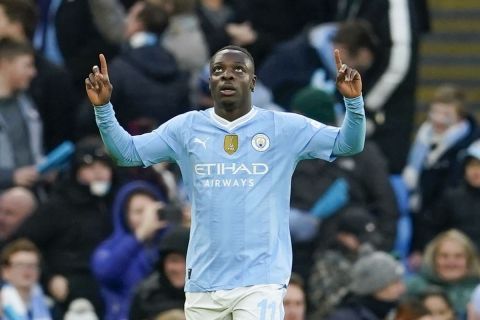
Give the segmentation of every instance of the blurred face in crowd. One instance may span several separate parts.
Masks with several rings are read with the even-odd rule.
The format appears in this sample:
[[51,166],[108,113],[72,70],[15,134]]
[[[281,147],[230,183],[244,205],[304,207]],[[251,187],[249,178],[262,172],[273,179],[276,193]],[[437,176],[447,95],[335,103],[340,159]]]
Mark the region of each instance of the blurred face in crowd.
[[479,159],[471,158],[468,162],[465,168],[465,178],[469,185],[475,188],[480,188],[480,161]]
[[285,320],[301,320],[305,319],[306,305],[305,300],[305,296],[303,290],[299,286],[294,284],[290,284],[287,289],[287,291],[283,301],[285,313]]
[[334,43],[334,48],[340,50],[342,57],[342,62],[362,72],[368,70],[372,64],[374,60],[374,55],[372,51],[365,47],[363,48],[359,48],[357,52],[355,53],[348,49],[348,47],[343,44],[339,43]]
[[425,307],[429,310],[432,315],[433,320],[455,320],[454,312],[449,306],[442,296],[433,295],[426,298],[424,302]]
[[9,89],[13,92],[25,90],[29,87],[31,81],[36,74],[36,69],[34,65],[34,57],[29,54],[21,54],[11,58],[0,58],[0,71],[5,82],[9,87]]
[[179,253],[172,252],[167,254],[164,258],[164,271],[166,276],[172,285],[176,288],[183,288],[185,284],[185,275],[186,265],[185,256]]
[[35,204],[33,196],[26,190],[20,188],[16,188],[5,192],[5,193],[0,196],[0,239],[5,239],[12,235],[26,218],[32,213],[35,208]]
[[456,107],[452,104],[442,103],[437,102],[430,105],[429,118],[435,132],[439,134],[443,133],[445,131],[450,127],[455,124],[460,120]]
[[23,291],[31,289],[39,280],[39,259],[38,255],[34,252],[28,251],[18,251],[10,256],[9,264],[2,267],[2,274],[3,278],[16,288]]
[[103,196],[108,192],[110,188],[113,175],[112,169],[109,165],[102,161],[95,160],[90,164],[80,166],[77,172],[77,179],[80,184],[90,186],[91,193],[97,196]]
[[392,283],[386,287],[374,293],[374,297],[381,301],[386,301],[391,302],[398,301],[405,291],[406,289],[404,282],[401,280],[399,280]]
[[450,239],[444,239],[439,245],[437,250],[435,254],[435,266],[436,272],[440,278],[446,281],[456,281],[461,279],[466,276],[468,272],[467,257],[465,250],[461,244],[457,242]]
[[127,206],[127,221],[128,225],[133,233],[141,225],[145,212],[146,208],[154,206],[156,202],[151,196],[144,194],[136,194],[131,197]]

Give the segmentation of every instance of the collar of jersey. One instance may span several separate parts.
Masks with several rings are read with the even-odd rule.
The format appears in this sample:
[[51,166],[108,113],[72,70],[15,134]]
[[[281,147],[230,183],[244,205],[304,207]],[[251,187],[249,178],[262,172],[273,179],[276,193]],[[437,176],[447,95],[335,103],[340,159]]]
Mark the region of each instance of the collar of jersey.
[[241,117],[233,121],[229,121],[221,117],[214,112],[214,108],[210,108],[210,115],[213,120],[214,121],[219,125],[230,131],[247,122],[255,116],[257,112],[257,108],[253,105],[251,109],[248,113]]

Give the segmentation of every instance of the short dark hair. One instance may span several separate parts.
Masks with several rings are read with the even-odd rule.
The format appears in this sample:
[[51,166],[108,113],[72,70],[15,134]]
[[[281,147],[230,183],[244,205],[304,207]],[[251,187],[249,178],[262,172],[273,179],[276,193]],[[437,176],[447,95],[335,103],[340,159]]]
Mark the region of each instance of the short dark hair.
[[350,53],[356,55],[361,48],[366,48],[375,53],[377,50],[379,45],[379,41],[372,28],[370,23],[364,20],[358,19],[341,23],[336,33],[332,39],[333,42],[345,45]]
[[303,279],[300,275],[296,273],[292,273],[290,278],[289,285],[295,285],[301,289],[303,292],[304,290],[304,283]]
[[253,70],[255,70],[255,66],[254,59],[250,52],[246,49],[242,47],[234,45],[228,45],[218,50],[211,56],[210,63],[211,64],[215,56],[220,52],[226,50],[230,50],[239,51],[245,54],[252,63],[253,67]]
[[163,7],[153,2],[149,1],[144,1],[144,6],[142,10],[138,13],[138,19],[142,21],[145,27],[146,31],[151,32],[156,34],[160,34],[164,32],[168,25],[169,18],[168,14]]
[[13,255],[19,252],[31,252],[36,254],[39,260],[41,260],[41,254],[38,248],[34,243],[29,240],[24,238],[20,238],[6,245],[1,252],[1,265],[6,266],[10,265],[11,261],[10,260]]
[[24,30],[25,34],[28,39],[32,40],[34,35],[39,15],[37,7],[33,0],[0,0],[0,5],[4,10],[7,18],[13,22],[19,22],[22,26]]
[[34,50],[30,43],[24,41],[20,41],[9,38],[0,38],[0,59],[11,59],[21,55],[34,55]]

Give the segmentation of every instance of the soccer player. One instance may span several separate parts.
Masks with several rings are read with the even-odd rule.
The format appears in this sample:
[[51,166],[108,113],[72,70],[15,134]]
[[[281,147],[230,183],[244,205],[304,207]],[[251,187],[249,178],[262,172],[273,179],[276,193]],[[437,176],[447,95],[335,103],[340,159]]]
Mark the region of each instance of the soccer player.
[[344,97],[347,111],[341,128],[331,127],[297,114],[269,111],[252,105],[251,93],[255,87],[254,61],[248,51],[240,47],[228,46],[213,54],[210,63],[210,88],[215,107],[202,111],[192,111],[175,117],[149,133],[132,137],[116,121],[110,99],[112,88],[104,55],[100,54],[100,67],[94,66],[85,83],[88,96],[94,107],[98,127],[108,150],[121,166],[147,166],[164,161],[174,161],[179,165],[192,205],[191,235],[187,255],[185,312],[188,320],[243,319],[283,319],[284,314],[282,301],[291,272],[292,254],[289,230],[289,205],[291,177],[297,162],[303,159],[316,158],[332,161],[336,156],[351,155],[362,151],[365,138],[365,118],[361,93],[362,84],[360,74],[342,63],[339,51],[334,52],[338,71],[337,88]]

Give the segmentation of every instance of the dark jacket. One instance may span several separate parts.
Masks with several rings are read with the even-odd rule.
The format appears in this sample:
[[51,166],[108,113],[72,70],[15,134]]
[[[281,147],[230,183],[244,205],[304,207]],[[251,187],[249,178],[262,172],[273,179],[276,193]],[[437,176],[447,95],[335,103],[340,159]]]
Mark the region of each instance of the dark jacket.
[[328,320],[381,320],[386,319],[387,315],[391,313],[395,306],[395,302],[382,302],[370,296],[357,296],[353,295],[347,297],[341,306],[325,319]]
[[103,53],[108,57],[113,57],[118,51],[118,47],[108,42],[100,33],[94,22],[90,1],[72,0],[74,1],[62,1],[55,16],[55,24],[57,37],[59,48],[64,58],[66,67],[71,74],[75,90],[80,97],[84,97],[84,79],[91,70],[92,65],[98,61],[98,54]]
[[427,215],[427,222],[424,226],[424,230],[428,232],[427,239],[431,239],[439,233],[451,229],[457,229],[463,232],[475,243],[477,248],[480,248],[480,214],[480,189],[469,185],[466,181],[457,187],[448,188],[441,199]]
[[45,261],[46,267],[45,273],[47,282],[52,275],[62,275],[68,279],[70,292],[65,305],[74,299],[80,297],[87,297],[95,306],[98,313],[102,308],[102,304],[99,289],[90,269],[90,261],[92,253],[99,243],[107,237],[112,228],[109,210],[111,193],[104,197],[96,197],[91,194],[88,187],[78,184],[72,178],[59,184],[52,194],[47,202],[39,207],[38,211],[28,218],[18,231],[15,237],[25,237],[31,239],[39,248]]
[[159,313],[173,309],[183,309],[185,301],[185,294],[183,288],[177,288],[173,286],[165,274],[164,263],[164,258],[170,253],[179,253],[186,256],[189,238],[189,228],[178,227],[168,232],[162,240],[159,249],[161,257],[156,270],[151,276],[140,284],[135,293],[130,312],[129,319],[142,320],[153,320]]
[[50,62],[40,54],[35,54],[35,66],[37,70],[37,74],[32,81],[29,90],[29,92],[40,114],[43,124],[43,139],[46,152],[50,151],[65,140],[72,140],[74,136],[72,125],[74,121],[74,115],[77,110],[78,102],[74,94],[72,79],[65,69],[57,66]]
[[134,181],[121,188],[116,196],[113,206],[112,212],[114,228],[113,234],[98,247],[93,254],[92,263],[92,271],[100,284],[102,293],[106,306],[105,320],[118,320],[127,319],[127,317],[133,289],[136,285],[153,271],[154,266],[158,259],[157,245],[162,232],[159,233],[157,238],[148,245],[138,241],[126,224],[126,216],[125,205],[130,195],[136,191],[144,190],[155,196],[160,201],[165,201],[165,196],[154,186],[148,183],[141,181]]
[[156,44],[136,48],[126,47],[117,58],[113,60],[109,67],[110,79],[114,87],[111,100],[114,105],[118,121],[128,130],[129,123],[141,117],[154,119],[158,124],[162,124],[173,117],[186,111],[189,103],[188,98],[188,76],[179,70],[173,56],[160,45]]

